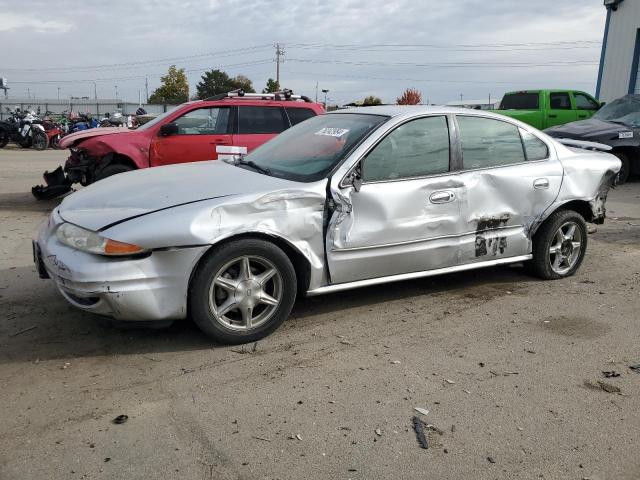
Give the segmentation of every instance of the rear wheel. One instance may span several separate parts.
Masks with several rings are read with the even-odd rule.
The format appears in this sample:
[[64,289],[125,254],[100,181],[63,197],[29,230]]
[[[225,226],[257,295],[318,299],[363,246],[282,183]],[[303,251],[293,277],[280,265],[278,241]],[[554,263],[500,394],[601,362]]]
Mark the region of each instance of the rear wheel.
[[587,229],[585,220],[580,214],[571,210],[560,210],[551,215],[535,234],[533,241],[533,258],[529,265],[531,271],[537,276],[544,279],[558,279],[568,277],[575,273],[583,261],[587,245]]
[[8,144],[9,140],[9,133],[5,130],[0,130],[0,148],[3,148]]
[[630,173],[630,164],[628,156],[626,154],[619,152],[611,152],[621,160],[622,165],[620,170],[616,178],[616,184],[620,185],[626,183],[629,177]]
[[49,144],[48,138],[45,132],[40,130],[34,130],[33,133],[32,142],[31,146],[36,150],[45,150]]
[[99,171],[96,175],[95,180],[98,181],[116,174],[124,173],[133,170],[133,168],[127,165],[119,164],[110,164],[105,167]]
[[266,241],[255,239],[244,239],[229,243],[215,249],[213,254],[203,260],[195,274],[190,287],[189,298],[189,307],[192,318],[202,331],[219,343],[238,344],[256,341],[268,335],[281,325],[291,312],[296,296],[297,286],[295,270],[290,260],[280,248]]
[[60,134],[56,134],[51,138],[49,142],[49,146],[54,149],[59,149],[59,142],[61,138],[61,136]]

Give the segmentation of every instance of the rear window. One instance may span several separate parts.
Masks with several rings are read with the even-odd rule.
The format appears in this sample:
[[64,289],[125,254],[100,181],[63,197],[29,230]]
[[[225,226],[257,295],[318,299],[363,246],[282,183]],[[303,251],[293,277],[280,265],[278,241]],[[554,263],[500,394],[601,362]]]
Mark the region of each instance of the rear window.
[[316,113],[312,109],[301,107],[296,108],[294,107],[285,107],[288,116],[292,126],[293,126],[316,115]]
[[279,133],[288,128],[288,123],[285,119],[283,109],[279,107],[245,106],[239,106],[238,117],[238,126],[239,134],[270,134]]
[[502,100],[500,108],[502,110],[508,110],[512,109],[519,110],[533,110],[539,108],[539,93],[533,93],[523,92],[521,93],[515,93],[505,94]]

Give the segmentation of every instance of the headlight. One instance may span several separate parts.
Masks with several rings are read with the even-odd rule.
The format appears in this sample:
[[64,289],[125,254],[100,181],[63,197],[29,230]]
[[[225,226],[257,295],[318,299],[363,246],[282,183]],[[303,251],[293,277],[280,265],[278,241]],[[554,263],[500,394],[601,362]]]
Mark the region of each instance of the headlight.
[[96,254],[114,256],[139,254],[145,251],[142,247],[132,244],[116,241],[102,236],[94,232],[69,223],[64,223],[56,230],[56,235],[59,241],[73,248],[87,252]]

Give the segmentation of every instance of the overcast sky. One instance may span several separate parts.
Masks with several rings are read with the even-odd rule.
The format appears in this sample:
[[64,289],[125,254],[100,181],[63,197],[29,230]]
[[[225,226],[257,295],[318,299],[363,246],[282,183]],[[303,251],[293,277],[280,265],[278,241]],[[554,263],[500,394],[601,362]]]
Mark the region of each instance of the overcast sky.
[[203,71],[218,67],[233,75],[244,74],[261,90],[268,77],[275,77],[275,42],[282,43],[286,58],[281,67],[281,85],[314,98],[316,89],[328,89],[330,102],[342,104],[374,94],[391,103],[407,86],[421,90],[425,102],[440,103],[461,99],[498,98],[507,90],[531,88],[575,88],[594,93],[606,12],[601,0],[339,0],[261,0],[137,1],[127,0],[89,1],[0,0],[0,76],[7,77],[11,96],[31,96],[53,98],[75,96],[94,96],[94,84],[99,97],[114,98],[117,84],[118,97],[137,102],[139,90],[144,98],[145,74],[148,78],[149,94],[160,84],[160,77],[172,63],[187,70],[192,95]]

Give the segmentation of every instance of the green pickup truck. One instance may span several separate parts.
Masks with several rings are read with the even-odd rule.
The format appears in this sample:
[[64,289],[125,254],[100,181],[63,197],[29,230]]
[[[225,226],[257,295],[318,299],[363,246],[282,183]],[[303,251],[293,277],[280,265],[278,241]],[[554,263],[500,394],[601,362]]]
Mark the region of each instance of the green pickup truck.
[[510,92],[505,94],[496,113],[515,118],[541,130],[557,125],[561,125],[571,122],[590,118],[602,105],[590,95],[584,92],[569,90],[528,90],[524,91]]

